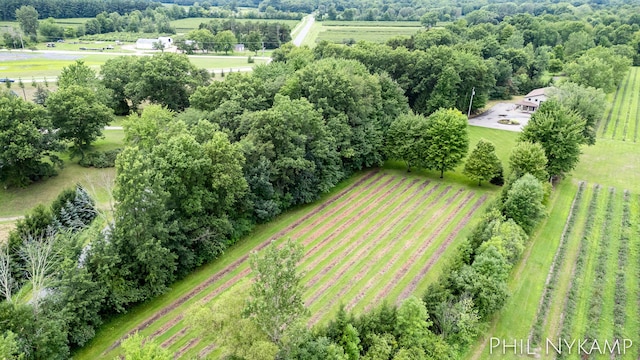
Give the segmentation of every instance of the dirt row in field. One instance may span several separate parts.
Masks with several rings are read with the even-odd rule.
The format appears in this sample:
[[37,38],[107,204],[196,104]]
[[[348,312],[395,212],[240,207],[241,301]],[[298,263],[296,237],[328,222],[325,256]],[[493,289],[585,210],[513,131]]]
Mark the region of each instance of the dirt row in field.
[[[358,241],[352,243],[348,249],[342,252],[332,260],[332,262],[323,268],[309,283],[308,287],[312,286],[322,278],[340,262],[358,248],[378,229],[378,225],[371,227],[365,234],[360,237]],[[353,260],[347,264],[342,266],[337,274],[338,278],[344,275],[357,259],[361,259],[364,253],[370,250],[373,244],[370,241],[367,248],[361,249],[357,254],[352,257]],[[326,283],[311,296],[311,298],[306,301],[306,305],[309,306],[322,296],[325,291],[330,287],[334,285],[334,279]],[[365,222],[360,225],[357,230],[352,230],[347,237],[343,238],[343,241],[350,241],[356,233],[367,225],[371,225]],[[386,210],[393,202],[388,202],[378,209],[376,215]],[[390,213],[393,213],[409,200],[404,200],[401,204],[395,207]],[[401,181],[390,190],[396,190],[402,183]],[[400,196],[410,188],[406,186],[398,196]]]
[[[374,218],[387,209],[392,202],[387,202],[381,206],[377,206],[402,184],[400,183],[387,191],[383,196],[379,198],[374,202],[368,204],[368,206],[356,215],[350,218],[349,225],[358,220],[360,220],[363,215],[374,209],[377,209],[369,217]],[[343,237],[327,251],[322,253],[324,254],[306,267],[307,270],[312,270],[321,262],[334,253],[336,249],[346,243],[350,242],[356,234],[364,228],[368,223],[360,223],[356,228],[352,228],[347,235]],[[317,282],[341,260],[341,258],[335,258],[327,265],[306,284],[307,288],[314,286]],[[351,242],[350,246],[342,252],[343,257],[348,255],[364,241],[364,235],[358,242]],[[336,237],[346,230],[347,226],[337,229],[331,236],[332,239]],[[407,191],[409,187],[406,187],[401,194]]]
[[[408,251],[414,247],[417,237],[411,237],[411,240],[406,241],[401,251],[396,253],[389,262],[386,263],[382,270],[375,274],[345,308],[349,311],[358,304],[365,296],[368,291],[372,288],[374,284],[378,283],[380,278],[391,269],[400,258]],[[448,191],[449,187],[437,195],[429,204],[424,207],[416,217],[416,219],[422,219],[431,208],[437,204]],[[391,241],[393,242],[397,241],[412,228],[418,225],[417,220],[404,227],[400,233]],[[419,200],[416,206],[426,200],[437,187],[434,187]],[[443,207],[447,207],[451,204],[446,202]],[[433,217],[426,222],[429,223],[434,219]],[[455,198],[453,197],[448,200],[452,200]]]
[[201,340],[201,338],[194,338],[190,340],[174,354],[174,359],[178,359],[185,353],[192,348],[198,345]]
[[[310,323],[314,324],[323,316],[328,312],[330,308],[350,290],[366,276],[371,270],[392,248],[392,244],[400,238],[416,223],[415,222],[406,226],[389,242],[389,246],[385,246],[382,251],[378,251],[373,258],[366,262],[355,276],[350,279],[348,283],[341,288],[337,295],[333,297],[329,303],[325,304],[321,310],[316,312]],[[404,221],[408,216],[412,215],[418,206],[427,198],[429,197],[438,186],[436,186],[425,194],[409,208],[403,211],[373,242],[372,250]],[[418,193],[424,189],[424,183],[410,198],[397,208],[404,208],[409,200],[414,198]],[[359,263],[366,258],[369,254],[367,256],[354,258]],[[340,279],[332,278],[332,282],[336,282]],[[442,198],[444,191],[443,192],[436,198]],[[369,281],[369,286],[373,286],[373,282]],[[414,219],[417,221],[420,217]]]
[[[112,344],[102,355],[103,355],[119,346],[124,339],[148,327],[167,314],[186,302],[223,277],[230,272],[234,270],[248,259],[248,254],[238,259],[220,271],[216,273],[189,292],[164,308],[158,311]],[[317,214],[325,208],[355,189],[373,176],[378,173],[377,169],[368,173],[356,182],[332,197],[310,212],[256,247],[253,251],[258,251],[269,245],[272,241],[277,239],[288,233],[299,226],[307,220]]]
[[[414,278],[401,294],[398,301],[401,301],[409,296],[410,294],[414,292],[418,284],[431,268],[440,258],[442,255],[449,247],[458,234],[467,224],[471,219],[474,214],[484,203],[487,199],[487,195],[483,195],[480,199],[478,199],[471,209],[457,225],[452,232],[448,235],[446,239],[436,251],[436,252],[423,267],[420,271],[417,277]],[[453,217],[452,215],[448,220],[450,222]],[[471,197],[467,198],[471,200]]]

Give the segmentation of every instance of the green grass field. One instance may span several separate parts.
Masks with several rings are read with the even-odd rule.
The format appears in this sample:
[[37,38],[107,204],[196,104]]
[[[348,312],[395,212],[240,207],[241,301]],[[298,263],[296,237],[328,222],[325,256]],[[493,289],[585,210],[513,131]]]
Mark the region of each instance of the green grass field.
[[[262,226],[227,252],[224,257],[204,267],[174,286],[169,293],[106,325],[90,346],[76,354],[75,359],[113,358],[118,351],[105,352],[114,342],[161,309],[169,309],[139,332],[187,358],[212,350],[207,342],[197,340],[201,335],[185,330],[182,318],[184,311],[197,302],[206,303],[213,301],[225,291],[235,286],[241,286],[249,271],[246,255],[250,249],[256,249],[268,244],[270,239],[291,238],[305,245],[306,255],[299,267],[305,272],[304,282],[307,286],[304,299],[311,312],[310,324],[326,321],[330,315],[336,312],[341,303],[358,313],[385,299],[395,302],[425,290],[426,286],[437,278],[444,259],[449,257],[458,242],[464,238],[470,229],[467,224],[473,223],[491,197],[498,193],[495,187],[476,187],[449,180],[440,181],[402,170],[387,169],[363,173],[350,179],[322,201],[287,213],[269,224]],[[196,285],[206,283],[195,292],[191,291]]]
[[[22,53],[15,52],[6,56],[6,60],[0,62],[0,78],[8,77],[14,79],[22,78],[24,82],[30,82],[33,77],[37,78],[48,77],[53,78],[59,75],[63,68],[72,64],[77,60],[82,60],[89,66],[98,72],[101,66],[109,59],[116,57],[121,55],[101,54],[85,55],[34,53],[26,53],[31,58],[25,59],[22,57]],[[210,70],[246,67],[251,67],[257,64],[262,64],[266,62],[264,59],[254,59],[254,64],[249,64],[246,57],[220,57],[214,58],[195,55],[190,57],[190,61],[196,66]],[[15,60],[12,60],[11,56],[15,56]]]
[[633,67],[620,85],[616,92],[608,96],[609,103],[599,127],[598,135],[602,138],[620,140],[628,142],[637,142],[640,129],[640,68]]

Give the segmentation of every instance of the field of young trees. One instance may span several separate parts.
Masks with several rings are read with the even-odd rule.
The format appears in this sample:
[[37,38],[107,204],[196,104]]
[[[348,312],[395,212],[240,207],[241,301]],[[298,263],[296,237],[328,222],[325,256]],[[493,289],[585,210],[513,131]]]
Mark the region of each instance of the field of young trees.
[[[493,192],[467,188],[454,183],[430,180],[418,175],[411,175],[400,171],[383,170],[367,172],[353,179],[352,184],[325,201],[281,223],[270,232],[261,232],[246,240],[256,250],[262,249],[273,240],[290,238],[304,245],[305,255],[299,266],[304,274],[303,282],[306,286],[304,301],[313,314],[309,320],[310,325],[326,321],[343,305],[349,310],[360,312],[370,309],[385,300],[395,304],[411,295],[425,290],[428,284],[437,278],[444,259],[468,232],[468,226],[481,212]],[[136,330],[185,359],[210,352],[215,348],[208,342],[200,342],[201,334],[190,329],[183,320],[187,309],[195,305],[215,301],[229,289],[246,286],[250,271],[246,251],[240,256],[225,257],[226,266],[218,266],[211,276],[169,305],[158,310],[130,331]],[[108,348],[91,347],[92,352],[78,354],[77,359],[111,358],[118,352],[117,343],[104,343]]]
[[618,87],[615,92],[608,97],[609,105],[601,122],[599,132],[599,136],[603,138],[634,142],[638,142],[638,137],[640,130],[640,68],[633,67],[623,81]]

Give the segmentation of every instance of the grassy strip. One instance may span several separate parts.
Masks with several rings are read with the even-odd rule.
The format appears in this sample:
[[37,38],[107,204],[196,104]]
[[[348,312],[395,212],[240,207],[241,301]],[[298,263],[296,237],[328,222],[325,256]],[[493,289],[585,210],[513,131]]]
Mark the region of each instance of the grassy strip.
[[618,269],[616,273],[615,304],[614,302],[614,339],[622,339],[624,336],[624,329],[626,317],[627,296],[626,285],[626,274],[628,262],[629,246],[629,241],[631,229],[630,214],[629,195],[628,191],[625,191],[624,198],[622,219],[621,220],[622,228],[620,236],[618,254]]
[[611,246],[611,229],[615,200],[615,189],[610,187],[609,196],[605,213],[605,218],[600,238],[597,261],[595,269],[595,277],[593,283],[588,311],[587,324],[585,335],[585,339],[588,339],[587,344],[590,349],[593,342],[597,340],[600,330],[598,325],[602,314],[605,290],[607,282],[607,262],[609,255],[609,250]]
[[[625,106],[626,110],[627,108],[625,121],[623,129],[623,135],[622,140],[626,142],[627,130],[628,132],[629,121],[632,109],[633,109],[633,103],[637,98],[636,96],[632,96],[629,102],[629,104],[625,104]],[[631,69],[631,73],[633,73],[633,79],[631,89],[632,87],[632,94],[635,94],[637,91],[636,87],[637,73],[636,69]]]
[[[614,96],[610,106],[609,112],[605,121],[601,135],[603,138],[607,130],[614,111],[616,102],[618,98],[619,92],[622,85],[623,84],[619,84],[617,88]],[[601,121],[600,121],[597,126],[600,127]]]
[[573,229],[576,218],[577,209],[581,203],[585,187],[585,183],[581,182],[575,196],[561,236],[559,245],[553,260],[545,285],[537,313],[535,322],[531,329],[529,337],[532,345],[539,345],[542,338],[543,327],[547,317],[551,303],[553,292],[558,282],[561,266],[565,258],[567,247],[567,240]]
[[[576,316],[583,274],[586,266],[586,262],[588,255],[588,243],[595,221],[598,204],[598,197],[600,189],[600,185],[595,185],[592,198],[588,208],[587,216],[579,248],[578,256],[576,260],[570,288],[566,300],[563,312],[564,316],[560,338],[567,340],[572,338],[572,330]],[[567,352],[562,352],[557,358],[566,358]]]
[[[640,93],[639,93],[637,98],[636,99],[637,103],[635,121],[634,136],[633,141],[637,143],[638,133],[638,128],[640,125]],[[639,71],[639,69],[635,69],[633,70]]]
[[631,76],[630,77],[630,72],[625,79],[625,84],[619,106],[617,107],[618,111],[613,128],[613,133],[611,137],[613,139],[615,139],[620,119],[620,113],[625,106],[624,103],[625,102],[627,98],[626,96],[630,81]]

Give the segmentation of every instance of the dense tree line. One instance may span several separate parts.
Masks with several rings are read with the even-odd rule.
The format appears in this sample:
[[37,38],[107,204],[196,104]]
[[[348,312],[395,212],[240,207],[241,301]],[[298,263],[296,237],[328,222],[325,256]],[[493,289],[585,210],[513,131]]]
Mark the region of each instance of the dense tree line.
[[163,6],[158,2],[154,2],[147,0],[4,0],[0,5],[0,20],[5,21],[16,20],[16,11],[22,6],[33,6],[37,11],[41,18],[45,19],[50,17],[59,18],[94,17],[102,12],[123,14],[131,12],[135,10],[142,11],[150,7],[155,8]]

